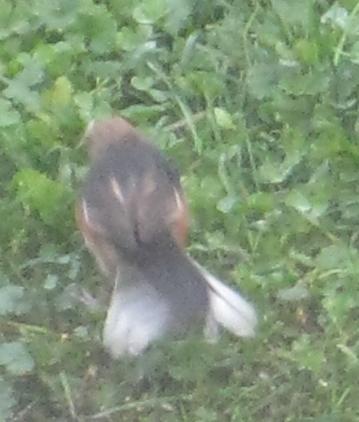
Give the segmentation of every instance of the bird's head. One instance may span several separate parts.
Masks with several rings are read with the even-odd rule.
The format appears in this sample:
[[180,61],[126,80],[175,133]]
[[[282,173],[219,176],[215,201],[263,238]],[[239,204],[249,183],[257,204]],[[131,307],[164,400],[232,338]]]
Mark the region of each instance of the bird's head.
[[87,127],[81,143],[87,146],[89,155],[92,160],[96,159],[101,156],[104,151],[111,145],[128,140],[137,135],[133,126],[126,120],[120,117],[114,117],[101,120],[94,120],[89,123]]

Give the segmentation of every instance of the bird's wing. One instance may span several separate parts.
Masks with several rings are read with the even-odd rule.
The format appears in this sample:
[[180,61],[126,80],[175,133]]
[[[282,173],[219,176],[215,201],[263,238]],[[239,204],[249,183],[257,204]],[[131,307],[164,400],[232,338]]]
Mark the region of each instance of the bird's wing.
[[188,226],[188,211],[178,176],[158,150],[147,142],[134,140],[114,145],[110,145],[107,151],[99,160],[94,162],[89,172],[77,209],[79,229],[83,232],[85,239],[91,237],[96,241],[94,234],[115,243],[116,245],[129,250],[135,250],[138,244],[151,244],[163,232],[170,232],[180,245],[184,244]]

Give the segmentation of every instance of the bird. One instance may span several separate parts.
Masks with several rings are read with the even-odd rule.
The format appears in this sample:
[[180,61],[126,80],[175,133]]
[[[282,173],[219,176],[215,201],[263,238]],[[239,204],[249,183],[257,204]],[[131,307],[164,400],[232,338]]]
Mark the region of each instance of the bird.
[[80,198],[76,205],[76,221],[85,241],[86,246],[92,251],[102,271],[112,280],[115,276],[118,257],[113,245],[105,238],[114,234],[122,238],[118,240],[129,249],[135,247],[135,234],[144,242],[167,227],[180,246],[184,247],[187,239],[189,222],[188,208],[180,182],[178,172],[149,141],[124,119],[117,117],[89,123],[81,143],[87,145],[91,167]]
[[177,169],[152,141],[122,117],[116,116],[90,122],[83,137],[83,142],[87,147],[89,159],[89,169],[77,199],[75,215],[77,223],[87,247],[94,256],[100,268],[113,287],[103,331],[103,344],[113,358],[141,355],[149,346],[166,336],[182,336],[198,328],[203,330],[205,338],[212,343],[218,340],[220,325],[237,336],[250,337],[254,335],[257,323],[257,316],[254,306],[237,292],[209,272],[186,252],[186,247],[190,223],[188,206]]

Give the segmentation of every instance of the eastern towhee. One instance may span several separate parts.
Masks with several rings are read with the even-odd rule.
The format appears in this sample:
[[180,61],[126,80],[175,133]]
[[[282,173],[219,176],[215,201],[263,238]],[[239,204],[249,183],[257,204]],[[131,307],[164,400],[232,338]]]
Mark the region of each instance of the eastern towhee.
[[95,257],[100,267],[114,285],[112,296],[104,328],[104,344],[114,358],[127,354],[138,355],[157,339],[169,334],[183,334],[201,323],[209,340],[216,339],[219,324],[239,336],[253,336],[256,323],[256,314],[252,306],[236,292],[214,277],[185,253],[185,246],[189,223],[188,209],[180,181],[179,174],[154,144],[122,118],[115,117],[104,120],[91,122],[83,136],[89,150],[90,168],[76,206],[76,219],[87,246]]

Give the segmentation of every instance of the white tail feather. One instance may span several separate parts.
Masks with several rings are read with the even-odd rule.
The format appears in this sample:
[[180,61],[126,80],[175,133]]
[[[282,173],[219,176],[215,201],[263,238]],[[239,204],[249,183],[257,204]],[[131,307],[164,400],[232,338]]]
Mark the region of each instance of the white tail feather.
[[209,285],[209,293],[211,313],[216,321],[225,328],[237,336],[248,337],[254,336],[257,323],[257,317],[254,307],[248,302],[237,292],[226,285],[215,277],[193,260],[193,263],[197,266]]
[[103,337],[103,341],[105,348],[109,351],[113,358],[118,358],[124,355],[130,355],[135,356],[140,354],[154,341],[163,336],[166,332],[168,327],[169,311],[167,305],[153,287],[139,278],[132,286],[124,286],[119,282],[120,274],[118,270],[114,289],[104,328]]

